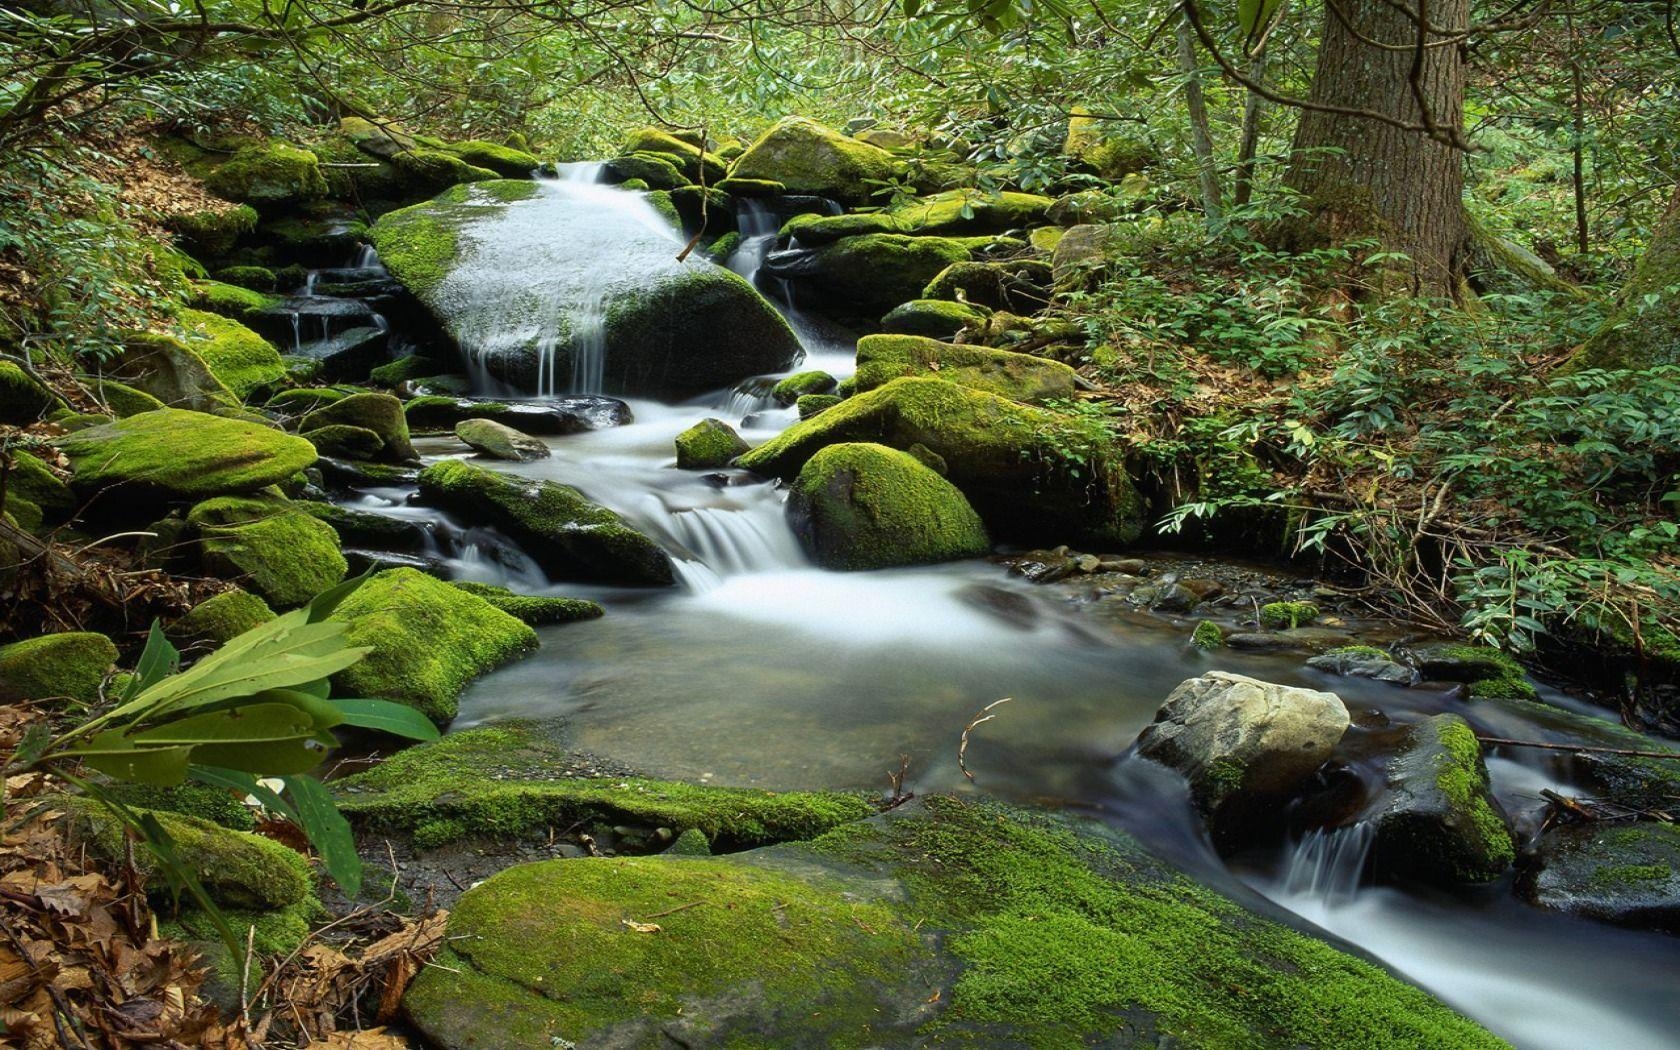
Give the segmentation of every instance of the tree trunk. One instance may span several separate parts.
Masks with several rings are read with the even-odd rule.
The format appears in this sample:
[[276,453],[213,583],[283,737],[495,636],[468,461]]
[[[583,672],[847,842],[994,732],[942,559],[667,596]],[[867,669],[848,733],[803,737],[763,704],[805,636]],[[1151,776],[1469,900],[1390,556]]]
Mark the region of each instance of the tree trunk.
[[[1248,205],[1252,197],[1254,168],[1266,105],[1266,100],[1256,91],[1250,90],[1246,93],[1234,184],[1233,205],[1239,209]],[[1245,73],[1253,83],[1264,83],[1269,44],[1263,41],[1250,57]]]
[[1180,70],[1184,77],[1184,91],[1192,134],[1192,146],[1197,165],[1199,186],[1205,218],[1210,224],[1219,222],[1223,212],[1222,200],[1208,114],[1201,77],[1195,54],[1194,32],[1187,13],[1181,13],[1177,28],[1177,42]]
[[[1375,113],[1423,130],[1411,130],[1362,115],[1306,109],[1293,142],[1295,151],[1285,183],[1306,196],[1310,219],[1285,231],[1283,239],[1295,246],[1329,243],[1360,237],[1377,237],[1386,250],[1406,253],[1412,261],[1405,272],[1414,294],[1447,295],[1455,293],[1456,257],[1465,233],[1462,156],[1452,143],[1461,133],[1466,66],[1460,44],[1445,39],[1467,27],[1469,0],[1331,0],[1327,5],[1310,101],[1317,105]],[[1419,21],[1429,29],[1419,50]]]
[[1621,293],[1619,307],[1570,362],[1572,367],[1639,369],[1662,365],[1680,365],[1680,294],[1670,290],[1680,285],[1680,186],[1677,186],[1627,287]]

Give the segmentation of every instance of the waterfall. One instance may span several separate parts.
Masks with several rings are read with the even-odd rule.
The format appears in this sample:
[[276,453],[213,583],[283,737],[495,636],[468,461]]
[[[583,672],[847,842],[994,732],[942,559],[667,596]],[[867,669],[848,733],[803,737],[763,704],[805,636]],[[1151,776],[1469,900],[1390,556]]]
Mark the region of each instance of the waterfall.
[[1282,880],[1281,894],[1288,898],[1303,899],[1325,906],[1333,906],[1351,901],[1359,887],[1377,826],[1371,821],[1360,821],[1346,827],[1310,830],[1294,848]]

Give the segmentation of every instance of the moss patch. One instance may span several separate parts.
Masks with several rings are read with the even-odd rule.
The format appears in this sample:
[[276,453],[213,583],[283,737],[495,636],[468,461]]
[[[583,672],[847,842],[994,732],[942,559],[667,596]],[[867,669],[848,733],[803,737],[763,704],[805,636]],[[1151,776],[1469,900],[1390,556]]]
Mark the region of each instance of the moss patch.
[[708,417],[679,433],[675,440],[678,469],[711,469],[724,467],[751,447],[726,422]]
[[259,209],[278,208],[324,197],[329,190],[319,167],[319,158],[313,152],[275,139],[264,144],[243,148],[204,177],[210,192],[227,199],[250,204]]
[[206,642],[221,644],[275,618],[275,614],[262,597],[236,588],[205,600],[171,624],[168,633],[178,645]]
[[375,457],[390,462],[401,463],[417,461],[419,457],[412,445],[403,403],[390,394],[374,392],[352,394],[316,408],[303,418],[299,425],[300,432],[306,437],[318,429],[336,425],[360,428],[374,433],[381,442]]
[[599,618],[606,612],[599,604],[587,600],[558,597],[521,595],[502,587],[469,581],[451,581],[451,585],[482,598],[488,603],[531,626],[540,626],[575,622]]
[[99,699],[101,684],[118,659],[117,647],[105,635],[91,632],[61,632],[24,640],[0,647],[0,701],[11,702],[32,701],[48,707],[57,706],[53,701],[91,705]]
[[948,341],[965,328],[982,326],[991,312],[988,308],[965,303],[931,299],[916,299],[893,308],[881,321],[882,329],[888,333],[921,336]]
[[442,726],[455,717],[458,694],[473,678],[536,646],[533,629],[479,597],[409,568],[380,572],[355,591],[332,616],[351,624],[346,636],[351,645],[372,647],[372,651],[359,663],[333,677],[336,695],[385,698],[413,706]]
[[286,369],[277,349],[261,336],[234,319],[200,310],[182,310],[177,317],[188,335],[187,344],[236,397],[244,399],[261,389],[280,383],[286,376]]
[[1320,611],[1317,605],[1309,601],[1279,601],[1265,604],[1259,609],[1259,622],[1262,627],[1274,629],[1293,629],[1310,624],[1319,617]]
[[0,360],[0,423],[23,426],[35,422],[62,405],[57,396],[13,362]]
[[803,467],[791,488],[790,510],[802,539],[818,564],[830,569],[861,570],[944,561],[987,554],[992,547],[984,525],[958,488],[907,453],[876,444],[844,443],[821,448]]
[[783,406],[795,404],[800,397],[805,395],[830,393],[836,388],[836,380],[826,372],[813,370],[799,373],[779,381],[772,389],[772,397]]
[[781,183],[787,192],[825,196],[851,206],[868,203],[879,182],[886,181],[901,169],[902,163],[885,150],[851,138],[838,131],[801,117],[786,117],[769,128],[736,159],[728,174],[733,179],[748,179]]
[[857,344],[856,391],[868,391],[898,378],[915,376],[934,377],[1025,403],[1071,398],[1078,390],[1078,374],[1065,364],[1030,355],[976,346],[950,344],[922,336],[885,334],[865,336]]
[[347,568],[335,530],[283,498],[249,497],[221,497],[196,504],[188,515],[188,524],[197,530],[200,555],[204,567],[212,573],[241,581],[255,595],[279,608],[290,608],[302,605],[343,578]]

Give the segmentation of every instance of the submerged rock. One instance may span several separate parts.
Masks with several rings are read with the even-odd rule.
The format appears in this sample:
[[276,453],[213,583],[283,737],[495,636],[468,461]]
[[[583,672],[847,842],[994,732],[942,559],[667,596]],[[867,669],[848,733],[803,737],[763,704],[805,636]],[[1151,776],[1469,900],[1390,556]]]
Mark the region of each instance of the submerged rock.
[[538,439],[499,422],[481,418],[462,420],[454,426],[455,435],[481,455],[504,460],[523,462],[549,457],[551,452],[547,444]]
[[844,444],[826,446],[808,460],[791,487],[788,510],[801,540],[817,564],[829,569],[866,570],[902,565],[926,564],[988,554],[992,545],[981,520],[958,488],[910,455],[878,444]]
[[1490,792],[1481,747],[1467,721],[1455,715],[1442,714],[1425,719],[1410,729],[1399,753],[1387,764],[1388,793],[1375,808],[1377,831],[1372,854],[1378,872],[1445,885],[1491,881],[1501,876],[1514,860],[1514,847],[1506,822]]
[[1520,885],[1525,896],[1540,907],[1626,926],[1680,931],[1680,829],[1669,823],[1645,821],[1629,825],[1595,824],[1558,827],[1545,832],[1537,842],[1535,864],[1525,872]]
[[751,447],[730,425],[719,419],[707,418],[682,431],[675,439],[678,469],[714,469],[726,466]]
[[946,463],[946,476],[965,494],[994,533],[1124,544],[1134,540],[1142,529],[1142,505],[1117,447],[1082,430],[1074,419],[1042,409],[1021,405],[996,395],[931,378],[903,378],[854,396],[798,423],[740,458],[742,467],[791,480],[820,448],[846,442],[872,442],[903,450],[919,443]]
[[1227,672],[1215,671],[1182,682],[1167,698],[1152,724],[1141,733],[1136,744],[1139,755],[1182,772],[1189,781],[1193,799],[1215,824],[1216,833],[1229,833],[1232,825],[1266,805],[1282,802],[1327,760],[1351,723],[1344,702],[1333,693],[1274,684]]
[[920,336],[883,334],[866,336],[858,341],[855,389],[860,392],[874,389],[892,380],[909,376],[933,377],[1026,403],[1071,398],[1078,389],[1078,374],[1066,364],[1030,355],[976,346],[951,344]]
[[1130,838],[1101,826],[936,795],[808,842],[719,857],[636,857],[552,861],[510,868],[464,895],[451,915],[449,948],[410,988],[404,1009],[428,1040],[439,1047],[746,1045],[853,1047],[950,1044],[1015,1046],[1151,1045],[1499,1047],[1504,1044],[1431,998],[1370,964],[1260,917],[1152,859]]
[[385,698],[415,707],[441,726],[456,715],[458,695],[471,680],[537,645],[533,629],[479,597],[409,567],[380,571],[343,601],[331,618],[349,622],[346,638],[352,646],[369,646],[372,650],[362,661],[332,677],[338,695]]
[[419,479],[421,495],[430,502],[474,515],[510,535],[550,574],[630,584],[669,585],[675,581],[669,554],[609,510],[589,500],[574,488],[545,480],[534,480],[488,470],[457,460],[446,460],[425,469]]
[[419,299],[469,359],[499,381],[533,394],[553,392],[571,379],[572,388],[675,396],[715,389],[752,374],[785,370],[800,354],[799,342],[780,314],[741,276],[696,257],[679,263],[680,240],[643,200],[609,187],[570,183],[491,182],[452,188],[431,201],[384,215],[369,232],[386,266]]
[[187,500],[231,493],[245,493],[283,482],[317,461],[317,450],[307,441],[255,423],[178,409],[159,409],[59,437],[57,444],[70,460],[74,473],[72,488],[84,493],[119,487],[132,495],[152,494]]

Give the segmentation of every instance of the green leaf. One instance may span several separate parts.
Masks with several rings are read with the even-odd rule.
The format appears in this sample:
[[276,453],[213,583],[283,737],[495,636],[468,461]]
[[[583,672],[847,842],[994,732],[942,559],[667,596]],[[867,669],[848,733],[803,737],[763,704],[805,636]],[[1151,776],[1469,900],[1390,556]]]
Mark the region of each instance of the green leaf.
[[156,786],[175,786],[185,781],[192,748],[183,746],[140,749],[124,738],[119,731],[112,730],[95,736],[85,747],[69,754],[112,778]]
[[334,701],[344,716],[344,724],[364,728],[374,729],[412,740],[429,741],[439,739],[440,733],[430,719],[416,709],[391,701],[375,699],[340,699]]
[[350,898],[354,898],[359,892],[362,879],[362,863],[356,852],[352,830],[323,784],[311,776],[291,776],[286,778],[287,788],[298,815],[298,823],[319,855],[328,873]]
[[374,569],[370,568],[360,576],[345,581],[316,595],[307,608],[307,623],[317,623],[325,620],[340,604],[373,575]]
[[126,702],[175,672],[179,668],[180,654],[164,635],[158,622],[155,618],[151,625],[145,646],[136,664],[136,673],[125,691],[123,698]]
[[277,792],[263,784],[252,774],[238,770],[195,764],[189,770],[190,778],[206,785],[242,792],[255,798],[269,811],[297,823],[299,819],[295,808]]
[[245,704],[239,707],[188,716],[126,735],[138,747],[178,745],[192,747],[208,744],[248,744],[312,739],[326,727],[318,726],[312,712],[290,703],[270,701]]

